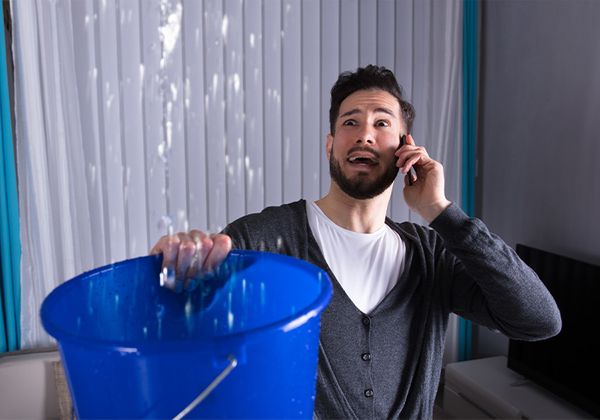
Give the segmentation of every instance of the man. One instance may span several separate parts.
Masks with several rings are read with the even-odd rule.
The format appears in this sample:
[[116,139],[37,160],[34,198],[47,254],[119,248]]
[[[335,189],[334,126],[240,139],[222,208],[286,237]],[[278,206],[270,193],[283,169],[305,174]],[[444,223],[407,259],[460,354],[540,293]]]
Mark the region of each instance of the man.
[[[453,312],[480,324],[499,330],[510,337],[529,340],[543,339],[557,334],[561,327],[560,315],[554,301],[539,279],[504,242],[489,232],[482,222],[468,217],[445,197],[443,166],[431,158],[423,147],[416,146],[410,133],[414,112],[412,106],[404,100],[393,73],[382,67],[368,66],[353,73],[342,73],[331,91],[330,132],[325,145],[332,179],[328,194],[312,204],[302,200],[243,217],[227,226],[223,233],[209,236],[197,230],[161,238],[151,252],[164,254],[164,265],[175,268],[178,287],[193,287],[191,280],[199,273],[213,269],[233,248],[265,250],[299,257],[325,269],[332,279],[334,290],[332,301],[322,316],[315,416],[319,418],[383,418],[394,417],[431,418],[442,366],[445,335],[449,314]],[[385,217],[397,171],[404,177],[404,197],[407,205],[429,223],[429,228],[410,223],[396,223]]]

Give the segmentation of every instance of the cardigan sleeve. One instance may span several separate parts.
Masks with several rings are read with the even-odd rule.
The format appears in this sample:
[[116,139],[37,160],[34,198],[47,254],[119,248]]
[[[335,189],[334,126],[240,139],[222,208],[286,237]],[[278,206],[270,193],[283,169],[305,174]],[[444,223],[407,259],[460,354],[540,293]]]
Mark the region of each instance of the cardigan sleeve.
[[527,340],[536,340],[548,338],[557,334],[561,328],[561,319],[559,310],[552,296],[534,271],[523,262],[512,248],[496,235],[490,232],[481,220],[469,217],[457,206],[452,204],[430,224],[442,239],[446,254],[452,273],[445,285],[452,311],[465,318],[500,331],[511,338]]

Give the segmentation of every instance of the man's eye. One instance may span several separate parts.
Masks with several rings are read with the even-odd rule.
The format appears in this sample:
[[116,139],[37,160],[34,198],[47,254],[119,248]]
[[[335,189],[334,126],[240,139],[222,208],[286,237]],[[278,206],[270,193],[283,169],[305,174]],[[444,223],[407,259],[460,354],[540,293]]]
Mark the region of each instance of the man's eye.
[[356,126],[357,124],[355,120],[351,119],[344,121],[343,124],[345,126]]
[[384,120],[380,120],[376,122],[376,126],[381,127],[389,127],[390,125],[388,121]]

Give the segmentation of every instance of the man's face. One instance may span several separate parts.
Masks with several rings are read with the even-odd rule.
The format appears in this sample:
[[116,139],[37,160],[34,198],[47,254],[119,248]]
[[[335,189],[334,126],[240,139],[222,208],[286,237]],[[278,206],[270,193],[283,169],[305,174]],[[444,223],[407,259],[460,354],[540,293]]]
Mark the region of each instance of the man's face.
[[398,172],[395,154],[400,142],[400,136],[406,134],[405,125],[401,117],[399,102],[394,96],[383,90],[360,90],[348,96],[341,104],[335,126],[335,134],[329,134],[327,138],[327,154],[330,164],[330,173],[333,180],[346,194],[357,199],[366,199],[375,197],[391,186]]

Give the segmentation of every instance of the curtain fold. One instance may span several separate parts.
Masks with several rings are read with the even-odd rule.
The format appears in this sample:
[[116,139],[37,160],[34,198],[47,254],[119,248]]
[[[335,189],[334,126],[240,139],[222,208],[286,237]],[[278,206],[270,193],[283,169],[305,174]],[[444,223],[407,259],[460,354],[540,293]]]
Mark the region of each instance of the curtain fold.
[[[461,102],[461,1],[319,0],[127,0],[101,1],[36,0],[12,2],[15,38],[18,158],[23,247],[22,274],[23,307],[29,308],[22,314],[23,346],[32,348],[49,342],[37,319],[37,311],[45,295],[64,280],[93,267],[144,254],[161,235],[194,227],[214,232],[239,216],[301,197],[314,201],[328,191],[329,175],[324,149],[328,128],[329,90],[340,72],[371,63],[382,64],[393,70],[418,111],[413,136],[447,167],[447,186],[451,200],[460,200]],[[400,186],[394,194],[389,213],[396,220],[415,219],[404,203]]]
[[[465,0],[463,8],[463,84],[462,95],[463,99],[462,116],[463,127],[462,134],[462,165],[461,178],[462,190],[461,205],[465,212],[471,216],[475,216],[475,189],[476,167],[476,136],[478,108],[479,38],[479,7],[478,0]],[[471,360],[472,348],[472,334],[473,326],[471,322],[461,318],[458,327],[458,360]]]
[[0,174],[0,238],[1,242],[0,257],[0,352],[18,350],[20,343],[20,274],[19,268],[20,250],[17,184],[13,146],[12,124],[7,67],[7,59],[4,30],[5,26],[3,8],[0,8],[0,16],[3,26],[0,35]]

